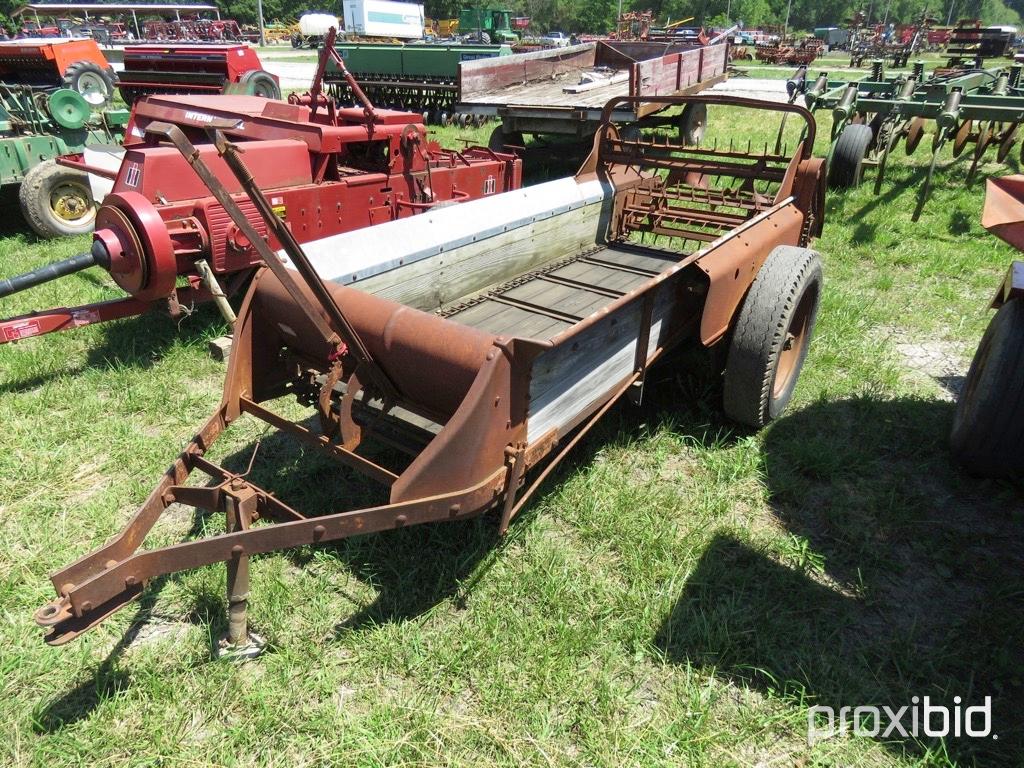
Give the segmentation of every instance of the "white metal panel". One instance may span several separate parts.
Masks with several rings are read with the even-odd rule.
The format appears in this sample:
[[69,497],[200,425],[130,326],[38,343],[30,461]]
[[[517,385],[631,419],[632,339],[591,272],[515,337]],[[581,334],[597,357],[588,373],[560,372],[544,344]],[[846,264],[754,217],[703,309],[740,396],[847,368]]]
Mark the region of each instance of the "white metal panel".
[[[324,238],[307,243],[302,247],[322,279],[343,284],[352,284],[377,274],[474,243],[502,236],[518,228],[528,228],[539,222],[587,205],[599,203],[612,196],[612,189],[595,180],[581,184],[571,177],[464,203],[449,206],[410,217]],[[291,266],[288,256],[279,250],[279,255],[287,266]]]

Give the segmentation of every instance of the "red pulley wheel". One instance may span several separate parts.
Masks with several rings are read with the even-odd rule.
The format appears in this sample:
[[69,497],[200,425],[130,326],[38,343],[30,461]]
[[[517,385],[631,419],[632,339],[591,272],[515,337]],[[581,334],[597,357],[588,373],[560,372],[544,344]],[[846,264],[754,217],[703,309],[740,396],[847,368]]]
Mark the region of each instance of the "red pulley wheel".
[[138,192],[117,192],[108,195],[97,213],[94,238],[103,242],[111,256],[109,272],[117,285],[137,299],[148,301],[168,296],[174,289],[177,276],[177,267],[172,243],[165,224],[154,206]]

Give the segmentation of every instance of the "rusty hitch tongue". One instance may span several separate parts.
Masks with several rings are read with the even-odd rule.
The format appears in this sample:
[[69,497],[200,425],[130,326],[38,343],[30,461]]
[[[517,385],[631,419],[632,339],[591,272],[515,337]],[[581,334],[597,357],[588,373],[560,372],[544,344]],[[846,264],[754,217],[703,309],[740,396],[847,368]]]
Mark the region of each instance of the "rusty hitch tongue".
[[109,263],[109,255],[104,245],[100,242],[95,241],[90,252],[78,254],[69,258],[48,264],[23,274],[0,280],[0,298],[5,297],[83,270],[95,265],[106,268]]

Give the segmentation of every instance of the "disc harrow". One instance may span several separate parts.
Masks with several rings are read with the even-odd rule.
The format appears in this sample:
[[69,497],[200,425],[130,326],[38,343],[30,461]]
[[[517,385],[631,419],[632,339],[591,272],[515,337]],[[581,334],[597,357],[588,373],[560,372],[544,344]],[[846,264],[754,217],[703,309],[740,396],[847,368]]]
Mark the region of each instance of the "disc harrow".
[[[964,157],[969,164],[965,181],[970,185],[984,164],[993,160],[1003,164],[1019,142],[1021,123],[1024,119],[1024,88],[1020,87],[1024,65],[1016,64],[1008,68],[937,70],[926,77],[923,62],[916,62],[909,74],[885,76],[881,60],[874,60],[870,76],[858,81],[831,80],[824,71],[811,83],[802,71],[788,83],[791,95],[802,95],[810,111],[831,110],[833,120],[829,158],[829,184],[834,188],[858,186],[866,168],[875,168],[874,193],[879,194],[890,158],[902,142],[906,156],[914,153],[929,134],[932,157],[911,218],[917,222],[929,197],[940,154],[949,143],[954,161]],[[1024,163],[1024,146],[1020,157]]]

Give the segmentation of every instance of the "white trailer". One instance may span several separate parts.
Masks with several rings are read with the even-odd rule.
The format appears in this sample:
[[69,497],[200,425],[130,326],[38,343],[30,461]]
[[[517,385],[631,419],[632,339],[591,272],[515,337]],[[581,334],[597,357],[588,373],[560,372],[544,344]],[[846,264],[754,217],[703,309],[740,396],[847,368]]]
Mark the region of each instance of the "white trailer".
[[396,2],[388,0],[345,0],[343,4],[344,25],[346,33],[351,36],[408,39],[421,39],[424,33],[424,6],[420,4]]

